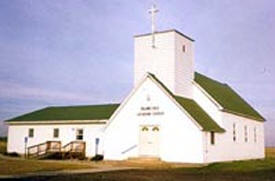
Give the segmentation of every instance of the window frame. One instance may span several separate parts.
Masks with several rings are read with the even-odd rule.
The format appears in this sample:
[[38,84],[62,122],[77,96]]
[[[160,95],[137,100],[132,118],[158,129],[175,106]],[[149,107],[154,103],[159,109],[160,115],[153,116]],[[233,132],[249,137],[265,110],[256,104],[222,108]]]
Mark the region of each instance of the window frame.
[[59,128],[54,128],[53,131],[53,138],[59,138],[59,132],[60,134]]
[[34,128],[29,128],[28,131],[28,136],[29,138],[33,138],[34,136]]
[[76,130],[76,140],[82,141],[84,138],[84,129],[83,128],[79,128],[77,129]]

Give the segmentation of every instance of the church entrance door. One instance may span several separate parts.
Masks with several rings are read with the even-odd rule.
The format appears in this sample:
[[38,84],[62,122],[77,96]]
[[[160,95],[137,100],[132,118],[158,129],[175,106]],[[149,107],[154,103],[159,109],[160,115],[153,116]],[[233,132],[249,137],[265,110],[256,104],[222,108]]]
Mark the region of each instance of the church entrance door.
[[139,135],[139,154],[140,156],[149,157],[158,157],[159,155],[159,141],[160,129],[158,125],[142,125],[144,126],[140,126]]

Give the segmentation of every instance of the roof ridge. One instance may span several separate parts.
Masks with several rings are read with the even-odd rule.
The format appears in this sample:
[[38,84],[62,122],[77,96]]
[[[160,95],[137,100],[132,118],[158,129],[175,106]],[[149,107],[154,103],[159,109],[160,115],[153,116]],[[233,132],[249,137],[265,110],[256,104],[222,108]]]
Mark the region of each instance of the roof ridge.
[[120,103],[108,103],[104,104],[98,104],[84,105],[75,105],[61,106],[49,106],[44,108],[60,108],[75,107],[81,107],[96,106],[106,106],[111,105],[109,106],[114,105],[120,105]]
[[100,104],[102,105],[80,106],[69,106],[51,107],[47,107],[40,109],[35,110],[16,117],[10,118],[12,119],[5,120],[5,122],[20,121],[31,121],[52,120],[84,120],[105,119],[109,119],[114,110],[118,108],[120,104],[104,104],[106,105]]

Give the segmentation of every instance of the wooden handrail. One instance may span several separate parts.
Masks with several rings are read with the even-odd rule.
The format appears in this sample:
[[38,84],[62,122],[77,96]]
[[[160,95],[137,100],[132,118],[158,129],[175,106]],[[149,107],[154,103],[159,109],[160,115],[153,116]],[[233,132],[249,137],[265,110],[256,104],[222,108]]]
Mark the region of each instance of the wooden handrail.
[[[85,142],[83,141],[72,141],[68,143],[62,147],[62,150],[66,151],[74,151],[74,145],[77,144],[78,144],[82,146],[84,148],[80,149],[85,151]],[[68,147],[70,147],[69,150],[65,149]]]
[[[46,142],[31,146],[27,148],[28,152],[27,151],[27,155],[29,158],[32,154],[33,155],[39,156],[42,153],[46,154],[47,153],[51,150],[56,150],[56,147],[54,147],[57,143],[57,151],[61,152],[61,141],[46,141]],[[31,153],[31,150],[36,148],[36,151],[33,153]],[[41,147],[46,147],[43,149],[41,149]],[[54,143],[56,144],[53,144]]]
[[74,153],[79,154],[79,153],[84,157],[85,157],[85,153],[86,145],[84,141],[72,141],[62,147],[62,151],[64,154],[65,156],[65,152],[66,153],[70,154],[66,156],[69,156],[69,158],[72,158]]
[[61,148],[64,149],[70,146],[71,148],[71,143],[73,142],[70,142],[68,143]]
[[30,149],[34,147],[35,147],[46,144],[46,143],[51,142],[62,143],[59,141],[48,141],[35,145],[29,146],[28,149]]
[[48,153],[67,153],[71,154],[76,153],[82,153],[85,157],[85,153],[86,145],[84,141],[72,141],[61,147],[61,141],[46,141],[46,142],[31,146],[27,148],[27,154],[28,158],[33,157],[38,157],[44,155],[45,155]]

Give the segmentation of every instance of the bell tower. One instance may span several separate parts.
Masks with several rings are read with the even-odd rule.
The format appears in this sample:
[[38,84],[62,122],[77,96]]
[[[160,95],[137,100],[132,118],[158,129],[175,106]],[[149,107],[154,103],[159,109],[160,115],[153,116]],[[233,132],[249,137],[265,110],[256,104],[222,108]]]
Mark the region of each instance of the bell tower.
[[158,32],[156,31],[155,18],[156,13],[159,12],[154,4],[149,10],[150,15],[151,13],[152,27],[152,33],[139,35],[134,36],[134,80],[135,88],[147,72],[154,74],[166,87],[176,95],[192,98],[192,82],[194,78],[194,40],[178,31],[174,29]]

